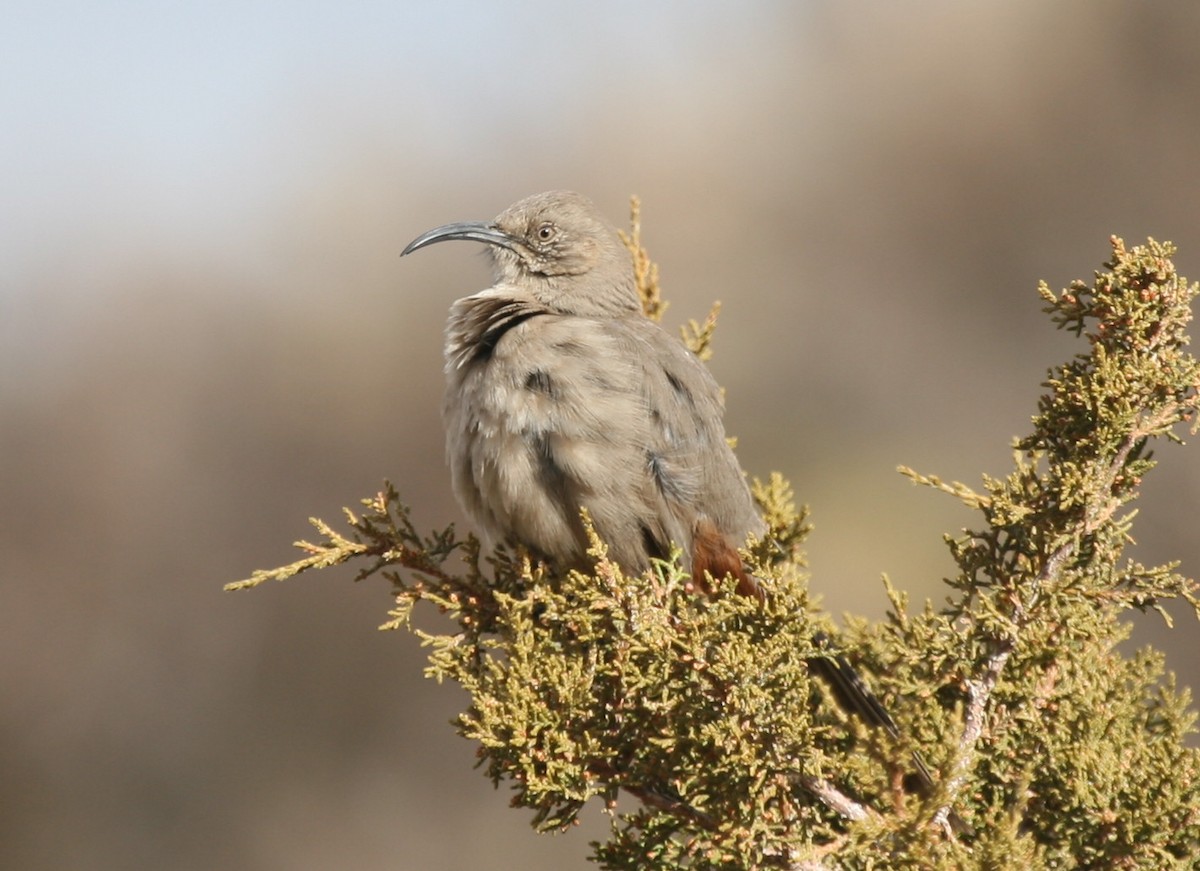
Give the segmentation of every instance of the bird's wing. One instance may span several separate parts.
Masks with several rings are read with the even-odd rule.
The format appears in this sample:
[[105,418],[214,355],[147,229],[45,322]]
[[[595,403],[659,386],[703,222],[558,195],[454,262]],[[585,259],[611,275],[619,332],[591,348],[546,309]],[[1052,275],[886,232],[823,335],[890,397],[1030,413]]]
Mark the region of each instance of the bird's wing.
[[643,344],[636,355],[643,367],[643,400],[648,421],[647,468],[659,510],[673,519],[671,526],[682,531],[683,538],[675,539],[693,562],[706,554],[702,567],[711,569],[715,578],[741,570],[736,550],[749,534],[763,531],[738,462],[727,441],[723,420],[724,407],[721,391],[707,367],[679,341],[642,317],[639,326],[631,331]]

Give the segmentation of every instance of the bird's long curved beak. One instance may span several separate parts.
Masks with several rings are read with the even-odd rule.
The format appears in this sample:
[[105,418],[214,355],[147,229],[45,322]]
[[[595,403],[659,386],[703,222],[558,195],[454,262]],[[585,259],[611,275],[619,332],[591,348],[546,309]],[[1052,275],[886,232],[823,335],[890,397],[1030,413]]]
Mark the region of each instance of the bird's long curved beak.
[[456,222],[434,228],[420,235],[409,243],[400,254],[404,256],[428,245],[447,240],[471,240],[512,249],[514,244],[512,239],[492,222]]

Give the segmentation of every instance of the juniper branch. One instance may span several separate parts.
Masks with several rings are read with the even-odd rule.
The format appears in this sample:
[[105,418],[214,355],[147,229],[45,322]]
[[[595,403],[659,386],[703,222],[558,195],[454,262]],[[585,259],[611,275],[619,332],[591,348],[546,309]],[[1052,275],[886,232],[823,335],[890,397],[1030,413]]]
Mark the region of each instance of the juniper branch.
[[[1054,594],[1075,586],[1111,604],[1143,605],[1160,597],[1181,596],[1197,607],[1194,584],[1173,574],[1148,589],[1134,585],[1139,599],[1123,594],[1110,576],[1127,534],[1117,511],[1136,495],[1135,486],[1153,463],[1141,453],[1151,437],[1172,437],[1171,427],[1195,416],[1200,367],[1183,349],[1196,286],[1177,276],[1169,259],[1174,248],[1154,242],[1130,250],[1114,237],[1112,259],[1090,288],[1078,281],[1057,297],[1042,286],[1039,290],[1056,324],[1089,337],[1091,353],[1051,372],[1032,434],[1018,444],[1018,470],[1005,481],[987,480],[989,496],[982,497],[960,484],[944,485],[938,478],[901,469],[913,481],[949,492],[985,515],[989,528],[952,544],[963,574],[955,584],[963,593],[949,613],[975,627],[967,638],[979,645],[978,676],[964,680],[968,701],[960,739],[935,819],[943,822],[964,787],[985,730],[994,693],[1015,650],[1045,640],[1044,633],[1027,639],[1028,630],[1052,610]],[[981,612],[981,598],[991,604]]]
[[[479,746],[480,765],[494,782],[513,786],[513,804],[530,808],[539,830],[570,826],[591,797],[601,798],[614,820],[609,840],[593,845],[594,858],[606,868],[787,868],[1180,867],[1200,850],[1200,760],[1183,745],[1192,725],[1187,696],[1159,683],[1160,665],[1150,654],[1126,661],[1113,651],[1122,636],[1116,614],[1179,596],[1200,610],[1195,584],[1166,567],[1116,566],[1133,515],[1120,513],[1154,463],[1146,447],[1155,438],[1176,439],[1173,427],[1195,417],[1200,369],[1184,349],[1194,287],[1176,275],[1165,244],[1128,249],[1114,239],[1112,259],[1090,287],[1078,281],[1060,295],[1039,289],[1056,324],[1087,338],[1091,352],[1051,372],[1032,434],[1015,445],[1015,470],[1004,480],[985,478],[984,492],[903,469],[913,481],[951,494],[982,514],[985,526],[949,542],[959,568],[948,607],[909,617],[903,594],[889,587],[893,617],[882,629],[853,622],[840,649],[878,678],[897,720],[884,738],[866,737],[826,703],[809,673],[832,626],[809,599],[803,568],[807,516],[779,475],[752,488],[771,533],[744,556],[772,592],[764,605],[721,589],[702,597],[673,557],[642,577],[625,577],[593,537],[593,569],[560,575],[503,546],[486,556],[477,541],[448,529],[422,536],[391,484],[347,516],[348,533],[314,519],[318,540],[297,542],[303,558],[228,586],[236,590],[334,565],[360,564],[357,579],[377,574],[391,582],[395,603],[383,628],[407,627],[429,647],[427,676],[461,684],[471,701],[455,725]],[[944,781],[913,813],[891,772],[908,765],[918,745]],[[448,631],[419,631],[410,619],[422,601],[446,615]],[[661,309],[656,270],[645,256],[638,276],[648,307]],[[953,808],[972,814],[975,830],[956,838],[947,831]],[[635,205],[632,257],[643,256]],[[637,799],[634,809],[617,806],[620,792]]]

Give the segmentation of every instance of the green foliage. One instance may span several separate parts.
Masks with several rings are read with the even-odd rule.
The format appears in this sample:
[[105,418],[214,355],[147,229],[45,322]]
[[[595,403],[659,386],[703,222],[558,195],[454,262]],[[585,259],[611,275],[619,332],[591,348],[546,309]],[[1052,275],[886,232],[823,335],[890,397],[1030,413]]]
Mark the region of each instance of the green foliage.
[[[959,569],[946,605],[910,612],[905,595],[888,585],[892,611],[883,624],[853,621],[835,643],[864,672],[901,727],[899,738],[867,728],[838,709],[809,668],[833,629],[808,598],[802,548],[809,524],[780,475],[753,485],[770,533],[745,556],[770,593],[764,602],[732,594],[731,586],[703,596],[673,560],[642,577],[625,577],[593,536],[594,572],[557,575],[504,547],[485,557],[476,541],[449,530],[421,536],[391,484],[349,519],[347,536],[316,520],[322,543],[299,542],[306,558],[231,586],[241,588],[353,560],[360,561],[359,578],[379,574],[390,581],[396,601],[383,628],[408,628],[429,648],[427,676],[461,684],[472,700],[455,725],[479,747],[480,766],[546,831],[570,825],[588,800],[598,799],[613,819],[610,838],[593,846],[595,859],[605,868],[1130,868],[1193,868],[1200,853],[1200,755],[1185,745],[1194,723],[1186,691],[1177,691],[1153,650],[1126,659],[1116,647],[1128,634],[1122,614],[1182,597],[1200,612],[1195,585],[1169,566],[1147,567],[1122,558],[1134,515],[1127,507],[1154,461],[1148,445],[1195,417],[1200,366],[1186,351],[1190,304],[1198,289],[1174,273],[1171,246],[1154,242],[1130,249],[1114,238],[1112,259],[1090,285],[1077,281],[1059,295],[1040,287],[1055,324],[1087,340],[1087,351],[1050,372],[1030,434],[1014,443],[1014,469],[1005,479],[984,478],[983,492],[902,469],[914,481],[950,493],[981,515],[980,527],[946,539]],[[918,748],[938,784],[929,796],[907,791]],[[446,629],[429,633],[412,625],[413,608],[423,601],[445,614]],[[645,298],[661,312],[656,272],[645,258]],[[708,348],[712,323],[692,331]],[[636,220],[630,250],[641,251]]]

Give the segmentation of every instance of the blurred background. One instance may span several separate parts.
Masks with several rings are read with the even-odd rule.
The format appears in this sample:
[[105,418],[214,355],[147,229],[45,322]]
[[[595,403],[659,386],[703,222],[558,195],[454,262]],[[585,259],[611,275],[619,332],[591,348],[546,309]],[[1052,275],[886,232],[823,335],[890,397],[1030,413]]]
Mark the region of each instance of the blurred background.
[[[724,301],[713,369],[728,392],[728,423],[749,471],[782,470],[813,510],[812,585],[833,612],[881,616],[883,571],[921,603],[953,569],[940,538],[976,521],[950,498],[908,485],[896,464],[970,483],[1008,471],[1010,438],[1026,431],[1047,368],[1081,349],[1042,316],[1035,283],[1087,278],[1108,257],[1110,234],[1175,240],[1181,272],[1200,278],[1197,153],[1200,146],[1200,5],[1102,2],[906,3],[817,2],[517,3],[54,2],[9,4],[0,38],[0,868],[419,869],[586,867],[586,838],[604,834],[599,813],[579,833],[539,838],[472,767],[473,749],[446,725],[464,699],[422,679],[423,653],[411,635],[376,633],[390,603],[385,585],[330,572],[234,596],[221,584],[294,558],[289,543],[393,479],[427,529],[459,519],[441,457],[441,326],[449,302],[489,283],[485,261],[468,245],[441,246],[401,262],[398,251],[420,231],[451,220],[488,218],[525,194],[563,186],[586,192],[622,227],[632,192],[643,197],[644,240],[661,267],[671,327]],[[1200,448],[1163,447],[1140,504],[1136,557],[1199,571]],[[1139,619],[1132,644],[1159,644],[1186,685],[1200,683],[1197,623],[1177,607],[1178,629]]]

